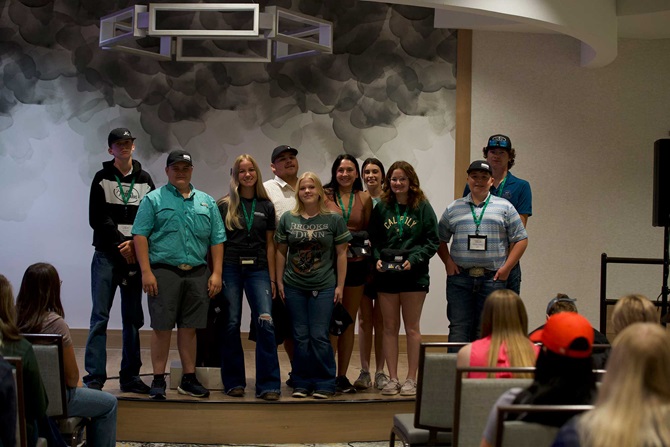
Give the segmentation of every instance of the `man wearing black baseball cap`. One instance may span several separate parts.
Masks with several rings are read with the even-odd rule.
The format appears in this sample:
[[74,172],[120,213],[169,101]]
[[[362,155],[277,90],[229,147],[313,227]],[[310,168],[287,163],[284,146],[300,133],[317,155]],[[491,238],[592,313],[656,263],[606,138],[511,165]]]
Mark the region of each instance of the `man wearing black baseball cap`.
[[91,268],[92,305],[89,332],[85,352],[85,368],[88,374],[83,377],[84,384],[89,388],[101,390],[107,378],[106,331],[116,290],[120,288],[123,335],[123,344],[121,366],[119,373],[121,391],[147,394],[150,388],[139,377],[141,365],[139,329],[144,325],[141,277],[137,263],[131,229],[140,203],[147,194],[155,188],[152,178],[133,157],[135,139],[128,128],[115,128],[108,135],[108,152],[114,159],[103,163],[103,169],[97,172],[92,182],[89,203],[89,222],[93,230],[93,244],[95,248]]
[[[142,271],[142,287],[147,294],[153,332],[151,353],[154,376],[149,394],[151,398],[163,400],[166,396],[165,371],[169,352],[172,329],[177,325],[177,338],[183,374],[181,381],[177,389],[179,393],[199,397],[209,397],[209,390],[202,386],[195,375],[196,343],[196,329],[206,328],[209,300],[221,291],[222,283],[223,243],[226,239],[222,218],[215,201],[211,196],[194,188],[190,182],[193,169],[193,159],[187,151],[175,150],[168,155],[165,170],[169,183],[148,195],[141,205],[132,229],[139,263]],[[208,250],[211,250],[212,268],[210,273],[206,258]]]
[[[532,195],[529,182],[513,175],[509,171],[515,164],[516,151],[512,146],[511,140],[507,135],[496,134],[489,137],[487,144],[483,149],[483,154],[491,168],[494,181],[491,187],[491,193],[496,196],[504,198],[512,203],[519,214],[525,227],[528,219],[532,214]],[[518,262],[509,274],[507,287],[519,294],[521,282],[521,269]],[[466,184],[463,197],[471,191]]]
[[[444,212],[439,223],[440,246],[437,253],[445,264],[447,275],[447,315],[450,323],[449,342],[470,342],[478,339],[481,314],[486,297],[494,290],[506,288],[507,279],[511,270],[518,262],[526,248],[528,236],[519,215],[510,202],[493,195],[489,192],[493,182],[491,165],[486,160],[478,160],[471,163],[467,171],[468,175],[467,181],[471,192],[466,196],[451,203]],[[446,245],[451,241],[451,249]]]

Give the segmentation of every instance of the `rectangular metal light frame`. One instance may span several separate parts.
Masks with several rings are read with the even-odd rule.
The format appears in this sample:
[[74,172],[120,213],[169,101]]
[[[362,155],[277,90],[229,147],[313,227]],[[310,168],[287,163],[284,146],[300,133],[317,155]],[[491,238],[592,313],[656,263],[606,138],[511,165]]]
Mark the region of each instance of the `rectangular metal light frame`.
[[[305,52],[293,53],[292,58],[301,56],[314,54],[316,52],[328,54],[332,54],[333,50],[333,26],[332,22],[306,15],[279,7],[273,6],[269,6],[265,8],[266,13],[273,14],[275,19],[272,29],[267,36],[277,42],[276,57],[288,57],[288,45],[304,48]],[[282,20],[288,20],[306,25],[306,28],[289,34],[280,32]],[[318,43],[313,41],[307,40],[304,38],[318,35]],[[287,44],[282,46],[280,43]]]
[[208,39],[188,37],[176,37],[175,54],[175,60],[179,62],[255,62],[265,63],[272,62],[272,41],[261,37],[254,39],[240,39],[246,41],[251,40],[264,41],[266,48],[266,55],[263,57],[255,57],[233,56],[229,57],[225,56],[212,56],[208,57],[198,56],[183,56],[183,45],[185,40],[236,40],[229,37]]
[[[152,36],[195,37],[207,37],[211,38],[232,37],[255,37],[259,36],[259,20],[260,8],[258,4],[239,4],[209,3],[205,4],[165,3],[159,4],[149,3],[149,13],[148,34]],[[253,28],[246,30],[204,30],[156,29],[156,13],[160,11],[198,12],[204,11],[239,12],[248,12],[253,13]]]
[[100,23],[100,37],[99,46],[104,50],[120,51],[128,53],[151,57],[157,59],[167,61],[172,60],[172,40],[170,36],[160,37],[160,45],[158,53],[135,47],[128,46],[128,44],[142,38],[147,36],[148,18],[147,5],[135,5],[112,14],[102,17]]

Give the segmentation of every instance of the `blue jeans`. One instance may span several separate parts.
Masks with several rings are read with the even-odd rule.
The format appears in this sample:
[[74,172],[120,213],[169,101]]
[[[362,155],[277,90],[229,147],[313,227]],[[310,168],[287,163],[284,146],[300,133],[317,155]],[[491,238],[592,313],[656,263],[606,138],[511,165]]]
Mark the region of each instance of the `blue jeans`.
[[329,327],[334,305],[334,287],[321,290],[317,292],[300,289],[285,285],[284,288],[287,308],[290,315],[293,327],[293,335],[295,347],[291,377],[295,388],[301,388],[310,391],[317,391],[336,392],[335,382],[336,368],[334,353],[329,336]]
[[67,406],[68,416],[86,417],[92,419],[87,429],[87,434],[86,445],[93,447],[116,447],[117,398],[107,392],[91,389],[80,387],[82,388],[67,388]]
[[506,281],[493,280],[494,272],[487,273],[483,276],[475,278],[469,276],[467,270],[462,269],[460,274],[447,277],[447,315],[449,322],[449,342],[470,342],[480,338],[480,319],[485,299],[492,291],[506,288]]
[[88,373],[83,379],[84,383],[96,381],[103,385],[107,377],[106,370],[106,351],[107,329],[109,317],[117,287],[120,287],[122,323],[122,336],[123,346],[120,373],[120,383],[127,382],[138,376],[142,365],[141,360],[139,330],[144,325],[144,316],[141,302],[142,296],[142,287],[140,269],[132,276],[127,276],[128,266],[123,259],[106,252],[95,251],[91,265],[91,276],[92,308],[90,320],[90,329],[85,352],[85,368]]
[[509,275],[507,279],[507,289],[511,290],[520,295],[520,288],[522,279],[521,274],[520,263],[517,263],[513,269],[511,270]]
[[[222,293],[224,305],[226,309],[223,314],[228,318],[220,325],[222,331],[221,344],[221,376],[226,392],[246,386],[244,354],[240,334],[243,292],[245,293],[251,310],[252,319],[256,332],[256,348],[255,352],[256,372],[256,396],[260,397],[269,392],[280,392],[281,382],[273,322],[271,318],[272,304],[271,284],[268,269],[226,264],[223,269],[223,286]],[[260,316],[270,316],[269,320]]]

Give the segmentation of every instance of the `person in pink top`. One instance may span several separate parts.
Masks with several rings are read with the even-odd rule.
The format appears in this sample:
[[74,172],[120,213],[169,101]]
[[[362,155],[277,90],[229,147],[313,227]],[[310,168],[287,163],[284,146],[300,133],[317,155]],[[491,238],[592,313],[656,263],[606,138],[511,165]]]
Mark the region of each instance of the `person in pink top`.
[[[533,344],[528,337],[528,320],[526,310],[522,300],[516,293],[507,289],[501,289],[493,292],[487,297],[483,307],[481,322],[482,326],[481,330],[482,338],[466,345],[458,351],[457,366],[462,367],[517,367],[534,366],[540,348]],[[532,377],[532,375],[501,372],[494,375],[490,373],[469,373],[468,378],[479,378],[494,377],[499,378],[522,377]]]

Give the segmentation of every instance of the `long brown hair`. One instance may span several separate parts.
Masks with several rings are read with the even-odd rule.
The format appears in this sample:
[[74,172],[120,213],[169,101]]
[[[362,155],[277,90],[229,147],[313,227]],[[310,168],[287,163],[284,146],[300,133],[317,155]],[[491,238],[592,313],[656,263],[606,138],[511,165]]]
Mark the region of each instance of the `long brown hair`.
[[412,165],[405,161],[396,161],[389,168],[384,179],[383,192],[380,199],[387,204],[392,204],[397,202],[395,195],[390,186],[390,180],[395,170],[399,169],[404,171],[408,179],[409,183],[407,206],[411,209],[417,208],[422,201],[427,201],[427,198],[420,187],[420,183],[417,175]]
[[3,340],[15,341],[20,339],[18,328],[16,326],[15,309],[13,303],[14,299],[11,285],[5,276],[0,274],[0,346]]
[[[515,292],[507,289],[501,289],[493,292],[486,298],[482,313],[481,331],[482,337],[492,336],[488,357],[488,367],[496,367],[500,348],[504,344],[507,353],[511,367],[535,366],[536,357],[531,342],[528,337],[528,319],[526,310],[522,300]],[[532,374],[518,374],[514,377],[532,377]]]
[[57,270],[49,263],[37,263],[28,267],[24,274],[16,303],[17,319],[17,325],[22,333],[39,333],[46,313],[53,312],[64,318],[64,312],[60,296],[61,283]]

